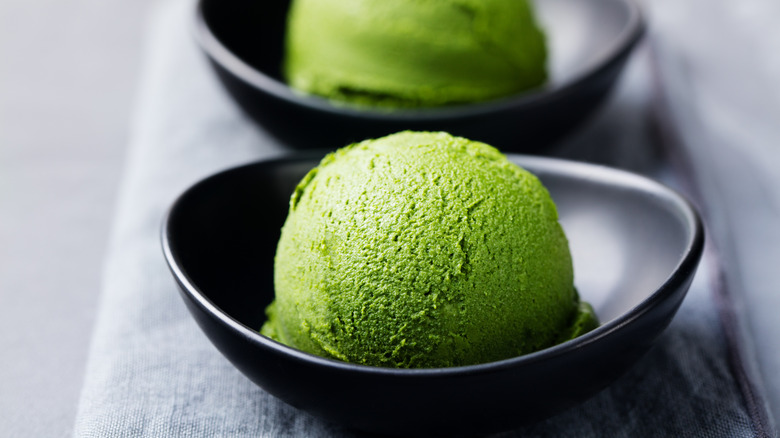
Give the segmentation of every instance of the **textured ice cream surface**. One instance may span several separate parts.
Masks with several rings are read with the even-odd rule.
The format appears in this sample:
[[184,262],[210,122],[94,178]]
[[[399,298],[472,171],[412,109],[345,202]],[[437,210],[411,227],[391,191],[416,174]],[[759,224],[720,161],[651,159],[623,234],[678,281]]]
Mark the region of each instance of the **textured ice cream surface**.
[[543,84],[546,79],[546,47],[544,34],[537,23],[531,5],[525,0],[294,0],[289,14],[284,66],[287,81],[293,88],[339,101],[386,107],[420,107],[481,101],[511,95]]
[[494,147],[443,133],[402,132],[382,138],[356,143],[328,155],[302,179],[291,198],[287,220],[282,229],[275,260],[275,301],[266,309],[268,319],[260,332],[281,342],[307,352],[354,363],[391,367],[445,367],[489,362],[529,353],[565,341],[597,326],[591,307],[581,302],[574,287],[572,262],[567,242],[550,195],[535,176],[512,163]]

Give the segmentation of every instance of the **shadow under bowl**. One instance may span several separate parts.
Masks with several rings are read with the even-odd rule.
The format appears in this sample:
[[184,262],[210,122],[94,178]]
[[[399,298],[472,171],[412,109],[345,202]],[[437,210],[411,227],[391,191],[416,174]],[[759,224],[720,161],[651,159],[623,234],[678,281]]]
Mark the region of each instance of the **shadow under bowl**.
[[404,130],[442,131],[491,144],[505,151],[541,153],[574,129],[598,108],[613,87],[629,55],[645,31],[640,9],[633,0],[541,0],[536,2],[537,14],[548,36],[550,81],[547,85],[538,89],[488,102],[423,109],[385,110],[345,105],[334,105],[326,99],[293,91],[283,80],[281,71],[288,0],[265,2],[238,0],[198,0],[195,16],[195,36],[229,93],[245,112],[285,144],[295,149],[334,149],[356,141],[378,137]]
[[603,325],[576,339],[524,356],[479,365],[431,369],[394,369],[357,365],[314,356],[276,342],[257,333],[265,319],[264,309],[274,298],[273,267],[276,244],[287,213],[289,197],[300,178],[320,160],[313,156],[263,161],[221,172],[194,185],[174,203],[162,227],[163,252],[189,311],[214,345],[248,378],[275,396],[314,415],[357,429],[384,434],[408,436],[421,435],[467,436],[507,430],[541,420],[588,399],[614,381],[646,352],[673,317],[684,298],[703,251],[703,229],[697,213],[681,196],[650,179],[610,168],[555,159],[510,155],[511,160],[536,174],[548,188],[559,209],[560,220],[570,241],[575,271],[575,284],[584,300],[592,303]]

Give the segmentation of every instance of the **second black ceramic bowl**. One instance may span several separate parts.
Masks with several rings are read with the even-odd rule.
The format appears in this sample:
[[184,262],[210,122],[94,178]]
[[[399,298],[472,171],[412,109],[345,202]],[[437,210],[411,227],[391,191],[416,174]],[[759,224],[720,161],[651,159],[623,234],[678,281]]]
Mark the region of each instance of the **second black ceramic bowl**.
[[403,436],[467,436],[506,430],[548,417],[587,399],[611,383],[643,355],[669,323],[686,294],[703,250],[703,231],[697,214],[685,200],[652,180],[608,168],[551,159],[511,156],[512,160],[538,175],[548,188],[559,209],[560,219],[569,239],[574,260],[575,284],[583,298],[593,305],[603,324],[593,331],[571,341],[528,355],[480,365],[432,369],[393,369],[356,365],[310,355],[276,342],[257,333],[265,318],[264,309],[274,297],[273,266],[276,244],[287,213],[289,197],[300,178],[318,162],[315,158],[264,161],[222,172],[195,185],[177,200],[165,221],[162,234],[164,254],[190,312],[214,345],[253,382],[286,402],[321,417],[356,429]]
[[334,149],[355,141],[377,137],[403,130],[441,130],[472,139],[484,141],[506,151],[525,152],[540,152],[571,131],[599,106],[615,83],[629,55],[643,33],[643,22],[639,9],[633,0],[537,0],[537,9],[549,38],[551,80],[544,88],[484,103],[419,110],[401,110],[390,112],[373,109],[333,105],[324,99],[293,92],[282,80],[280,69],[282,63],[284,30],[289,1],[201,0],[197,4],[195,30],[198,42],[209,58],[223,84],[244,110],[287,145],[299,149]]

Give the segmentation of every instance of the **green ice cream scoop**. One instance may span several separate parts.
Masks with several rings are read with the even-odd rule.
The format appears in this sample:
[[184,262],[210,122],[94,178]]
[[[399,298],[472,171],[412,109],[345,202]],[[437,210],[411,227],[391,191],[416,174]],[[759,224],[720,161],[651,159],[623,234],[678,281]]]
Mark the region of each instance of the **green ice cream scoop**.
[[328,155],[302,179],[291,198],[288,217],[282,229],[275,260],[275,301],[266,309],[268,319],[260,332],[281,342],[310,353],[360,364],[391,367],[443,367],[483,363],[525,354],[562,342],[594,328],[598,324],[590,306],[580,301],[573,284],[572,258],[551,197],[536,177],[512,163],[492,146],[443,133],[406,132],[353,144]]
[[420,107],[481,101],[514,94],[540,85],[546,81],[546,49],[545,38],[527,0],[294,0],[289,14],[284,69],[287,81],[293,88],[339,101],[386,107]]

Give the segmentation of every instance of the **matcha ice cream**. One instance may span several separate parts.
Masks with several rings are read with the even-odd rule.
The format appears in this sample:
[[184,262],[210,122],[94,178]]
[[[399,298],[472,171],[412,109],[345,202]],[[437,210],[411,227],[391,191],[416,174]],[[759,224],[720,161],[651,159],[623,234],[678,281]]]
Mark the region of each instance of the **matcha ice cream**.
[[419,107],[480,101],[514,94],[542,84],[546,79],[546,48],[545,39],[527,0],[293,0],[289,16],[284,69],[287,80],[291,86],[302,91],[327,97],[333,100],[378,106]]
[[558,221],[556,208],[548,193],[536,177],[512,163],[492,146],[443,133],[406,132],[353,144],[328,155],[302,179],[291,198],[288,216],[282,230],[275,261],[275,300],[267,309],[268,320],[260,332],[285,344],[318,355],[361,364],[392,367],[442,367],[482,363],[522,355],[568,340],[598,325],[590,306],[580,301],[573,284],[572,262],[566,237]]

